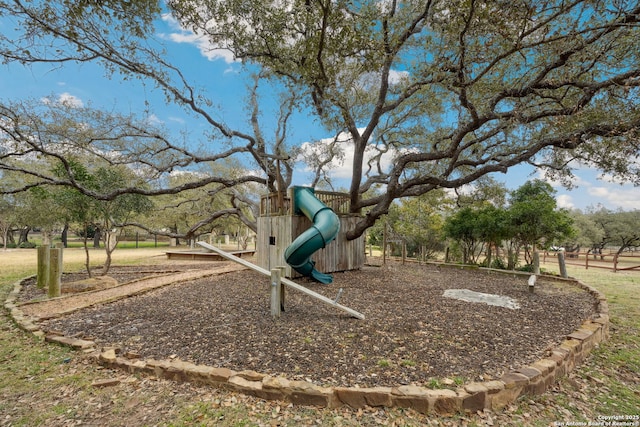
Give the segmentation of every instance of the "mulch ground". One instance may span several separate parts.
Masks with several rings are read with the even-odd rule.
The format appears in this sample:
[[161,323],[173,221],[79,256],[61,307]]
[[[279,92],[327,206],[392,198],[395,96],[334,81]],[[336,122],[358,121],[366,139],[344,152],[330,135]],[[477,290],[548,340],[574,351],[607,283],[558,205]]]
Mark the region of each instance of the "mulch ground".
[[[338,386],[367,386],[408,384],[434,385],[435,379],[449,378],[457,381],[486,380],[542,358],[594,312],[594,302],[588,293],[570,285],[539,280],[534,294],[529,293],[525,278],[450,268],[394,264],[381,267],[366,267],[361,270],[334,274],[334,283],[328,286],[298,279],[303,285],[332,299],[343,289],[339,302],[364,314],[366,320],[357,320],[334,308],[293,290],[287,289],[285,311],[278,321],[270,317],[268,279],[250,271],[234,272],[173,285],[115,302],[90,308],[47,322],[44,327],[61,331],[67,335],[93,339],[101,345],[115,345],[125,351],[135,351],[145,358],[161,359],[175,357],[196,363],[239,370],[249,369],[274,375],[282,374],[290,379],[306,379],[318,384]],[[444,290],[455,288],[509,296],[522,306],[517,310],[442,297]],[[24,287],[22,300],[38,297],[33,285]],[[117,277],[121,268],[114,268],[110,275]],[[127,268],[131,279],[135,269]]]

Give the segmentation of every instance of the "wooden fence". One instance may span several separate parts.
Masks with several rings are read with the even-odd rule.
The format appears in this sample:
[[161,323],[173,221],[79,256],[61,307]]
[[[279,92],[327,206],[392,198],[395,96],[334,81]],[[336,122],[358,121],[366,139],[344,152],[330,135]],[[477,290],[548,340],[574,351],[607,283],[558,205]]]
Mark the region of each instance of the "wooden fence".
[[[574,252],[565,252],[565,262],[567,265],[582,266],[586,269],[593,268],[597,268],[606,269],[614,271],[626,271],[633,270],[640,271],[640,252],[624,252],[619,254],[610,250],[608,253]],[[542,262],[547,262],[547,258],[557,258],[557,252],[545,251],[542,257]]]
[[[272,193],[261,196],[260,212],[260,216],[291,215],[291,195],[288,191],[286,194],[282,193]],[[338,215],[350,214],[350,201],[349,194],[316,190],[314,194],[320,201],[332,209]]]
[[[626,252],[619,254],[613,251],[598,253],[597,254],[584,252],[565,252],[565,265],[581,266],[586,269],[593,268],[607,269],[614,272],[621,271],[636,271],[640,272],[640,251]],[[393,256],[381,254],[377,256],[373,256],[368,252],[367,262],[379,263],[383,263],[387,260],[394,262],[407,263],[420,263],[420,259],[408,257],[403,253],[403,256]],[[543,263],[557,263],[557,252],[551,251],[545,251],[540,253],[540,261]],[[444,261],[442,256],[437,259],[430,259],[430,261]],[[520,259],[524,258],[522,253]]]

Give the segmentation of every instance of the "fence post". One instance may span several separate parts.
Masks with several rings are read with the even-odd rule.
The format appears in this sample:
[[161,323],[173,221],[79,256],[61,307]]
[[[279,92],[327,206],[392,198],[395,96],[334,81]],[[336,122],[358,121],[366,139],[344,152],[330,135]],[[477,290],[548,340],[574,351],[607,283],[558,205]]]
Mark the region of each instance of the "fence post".
[[386,256],[387,236],[387,225],[385,221],[383,230],[382,253],[382,262],[384,266],[386,263]]
[[587,251],[587,253],[585,255],[585,269],[588,269],[589,267],[589,251]]
[[60,271],[62,274],[63,267],[62,267],[64,263],[63,261],[64,257],[64,244],[61,242],[55,244],[54,247],[60,249],[60,256],[59,260],[60,266]]
[[62,250],[59,248],[51,248],[49,256],[50,262],[49,274],[48,287],[48,298],[60,297],[61,293],[62,255]]
[[[280,309],[281,311],[285,311],[285,303],[286,287],[284,286],[280,286],[280,294],[279,298],[280,304]],[[284,277],[286,278],[286,267],[282,266],[279,267],[281,274],[281,278]]]
[[271,314],[274,319],[279,318],[281,313],[281,300],[280,302],[282,285],[281,282],[281,270],[278,268],[273,268],[271,271],[271,284],[270,288],[271,292]]
[[613,272],[617,272],[618,258],[619,253],[616,253],[613,258]]
[[564,251],[559,251],[558,254],[558,260],[560,272],[560,275],[564,278],[568,278],[565,261]]
[[50,245],[46,244],[38,247],[37,252],[37,288],[43,289],[48,287],[50,258],[49,257]]

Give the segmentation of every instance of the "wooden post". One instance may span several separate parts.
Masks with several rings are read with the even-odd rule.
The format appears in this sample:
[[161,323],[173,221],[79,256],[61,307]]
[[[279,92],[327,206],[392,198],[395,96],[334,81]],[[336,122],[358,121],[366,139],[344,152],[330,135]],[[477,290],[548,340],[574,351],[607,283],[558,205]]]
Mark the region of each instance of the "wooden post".
[[588,269],[589,267],[589,251],[587,251],[587,253],[585,255],[585,269]]
[[[329,305],[346,312],[356,318],[363,320],[366,319],[364,315],[350,308],[337,303],[336,302],[321,294],[315,292],[288,279],[281,277],[281,282],[285,285]],[[228,253],[212,245],[210,245],[204,242],[198,242],[199,245],[219,254],[223,257],[245,266],[259,273],[267,276],[271,275],[270,271],[251,263],[251,262]]]
[[568,278],[565,261],[564,251],[559,251],[558,254],[558,260],[560,272],[561,277],[566,278]]
[[58,248],[51,248],[49,256],[50,262],[49,274],[48,287],[48,297],[50,298],[59,297],[61,294],[61,283],[62,265],[61,261],[62,255],[62,250]]
[[60,264],[60,270],[62,273],[63,268],[62,265],[63,267],[64,248],[64,244],[61,242],[60,242],[56,244],[55,243],[54,247],[60,249],[60,256],[59,260]]
[[[279,296],[280,302],[280,309],[281,311],[285,311],[285,301],[286,287],[284,286],[280,286],[280,298]],[[281,277],[286,277],[286,267],[282,266],[281,266],[277,268],[279,268],[281,272]]]
[[539,275],[540,273],[540,255],[538,251],[534,251],[533,254],[533,272],[535,275]]
[[402,250],[402,263],[404,266],[406,259],[406,252],[407,254],[406,247],[406,243],[407,242],[403,241]]
[[386,255],[387,235],[387,225],[385,221],[384,225],[383,230],[382,253],[382,258],[383,264],[386,264]]
[[616,253],[613,258],[613,272],[617,272],[618,258],[619,253]]
[[271,314],[274,319],[279,318],[281,314],[281,292],[282,288],[281,277],[281,272],[280,268],[273,268],[271,271]]
[[48,286],[50,263],[49,253],[50,249],[50,245],[40,245],[37,250],[37,288],[43,289]]
[[537,278],[538,277],[534,274],[535,275],[531,275],[528,280],[528,288],[530,293],[534,293],[535,285]]

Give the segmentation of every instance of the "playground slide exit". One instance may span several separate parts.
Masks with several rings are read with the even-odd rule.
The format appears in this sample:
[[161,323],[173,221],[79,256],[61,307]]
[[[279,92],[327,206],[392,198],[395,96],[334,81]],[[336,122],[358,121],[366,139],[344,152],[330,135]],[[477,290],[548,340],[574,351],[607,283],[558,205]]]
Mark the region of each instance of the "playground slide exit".
[[319,272],[315,267],[315,262],[311,260],[311,256],[317,251],[323,248],[337,236],[340,228],[340,220],[333,210],[316,198],[313,189],[309,187],[293,187],[294,204],[297,214],[302,213],[313,222],[312,226],[297,237],[285,250],[285,260],[294,270],[321,283],[328,284],[332,282],[332,275]]

